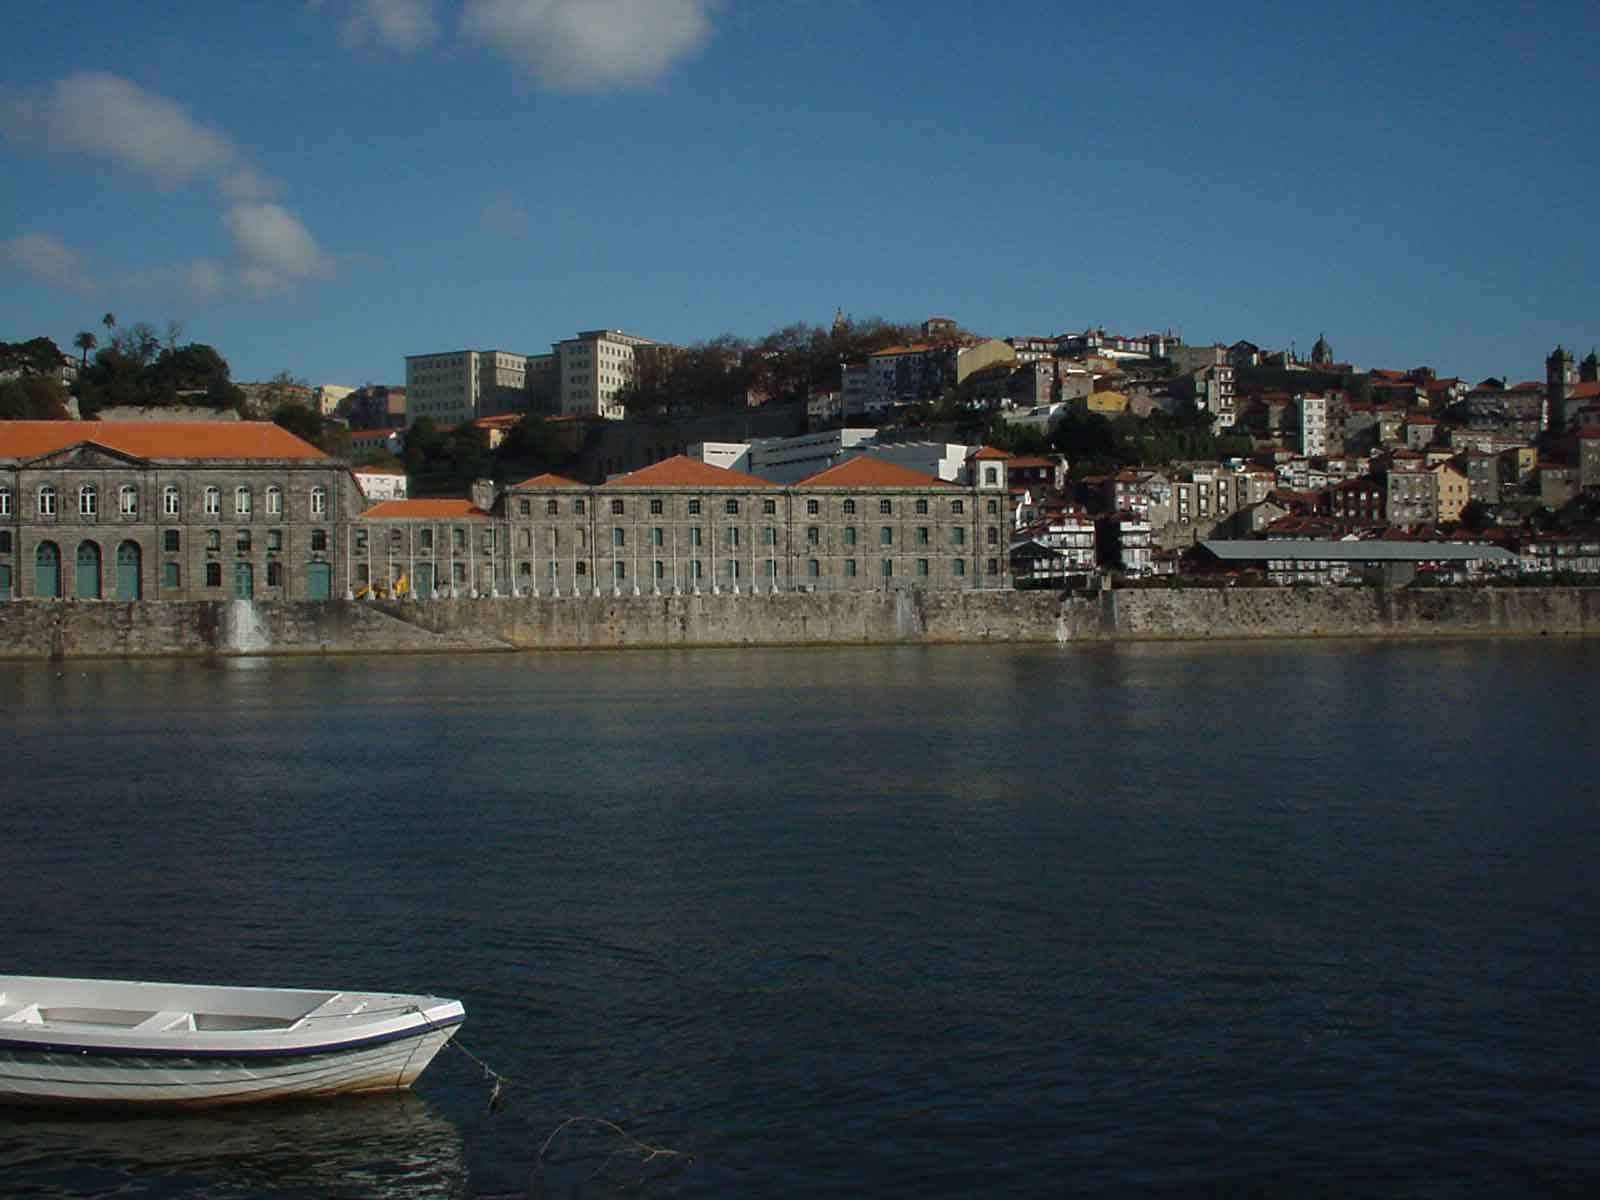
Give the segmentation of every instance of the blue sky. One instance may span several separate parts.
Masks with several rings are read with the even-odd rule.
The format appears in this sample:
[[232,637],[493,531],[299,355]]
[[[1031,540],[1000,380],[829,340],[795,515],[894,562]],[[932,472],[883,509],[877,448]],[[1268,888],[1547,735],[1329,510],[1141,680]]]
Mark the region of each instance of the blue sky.
[[1279,3],[1101,5],[875,0],[295,0],[253,5],[15,2],[0,108],[0,338],[52,335],[64,347],[108,310],[217,346],[243,380],[288,370],[315,383],[403,382],[403,356],[466,347],[538,352],[579,329],[611,326],[678,343],[831,319],[834,309],[913,322],[939,312],[990,335],[1173,329],[1190,342],[1243,339],[1305,351],[1325,331],[1339,357],[1367,367],[1431,364],[1443,374],[1537,378],[1557,340],[1583,353],[1600,340],[1596,303],[1600,108],[1593,85],[1600,4],[1352,3],[1310,9]]

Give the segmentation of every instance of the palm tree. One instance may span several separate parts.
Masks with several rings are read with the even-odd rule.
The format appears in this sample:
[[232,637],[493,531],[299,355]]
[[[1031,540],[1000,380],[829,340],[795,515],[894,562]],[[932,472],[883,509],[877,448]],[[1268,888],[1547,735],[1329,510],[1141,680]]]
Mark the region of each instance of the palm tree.
[[74,344],[82,353],[81,370],[86,370],[87,354],[98,345],[98,338],[90,331],[81,331],[74,337]]
[[115,327],[117,323],[115,315],[111,312],[106,312],[102,318],[101,323],[107,329],[108,335]]

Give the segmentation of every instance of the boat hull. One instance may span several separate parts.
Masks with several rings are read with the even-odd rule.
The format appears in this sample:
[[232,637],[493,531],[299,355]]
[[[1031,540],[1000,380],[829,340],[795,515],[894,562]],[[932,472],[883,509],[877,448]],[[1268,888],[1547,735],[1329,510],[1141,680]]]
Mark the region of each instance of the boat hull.
[[81,1105],[150,1108],[197,1108],[401,1090],[408,1088],[455,1033],[455,1025],[369,1046],[270,1058],[143,1056],[136,1054],[88,1054],[62,1050],[0,1049],[0,1105]]

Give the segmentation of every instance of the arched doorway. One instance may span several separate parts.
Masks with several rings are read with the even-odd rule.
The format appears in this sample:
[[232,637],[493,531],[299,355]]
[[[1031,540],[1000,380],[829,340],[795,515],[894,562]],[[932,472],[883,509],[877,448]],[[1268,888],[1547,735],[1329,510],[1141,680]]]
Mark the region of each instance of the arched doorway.
[[141,551],[138,543],[130,540],[122,542],[117,551],[117,577],[116,600],[121,601],[139,601],[142,597],[141,564]]
[[40,543],[36,551],[35,580],[35,595],[41,598],[61,598],[60,555],[59,549],[54,542],[46,541]]
[[240,599],[251,599],[253,595],[253,565],[248,562],[236,562],[234,568],[234,597]]
[[75,596],[79,599],[101,599],[101,552],[98,543],[86,540],[79,545],[76,556],[75,583]]

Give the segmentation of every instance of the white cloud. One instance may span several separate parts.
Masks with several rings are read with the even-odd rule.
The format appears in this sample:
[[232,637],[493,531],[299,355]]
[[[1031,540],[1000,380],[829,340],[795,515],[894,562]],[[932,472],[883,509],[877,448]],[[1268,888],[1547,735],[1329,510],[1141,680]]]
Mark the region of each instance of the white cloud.
[[95,285],[88,273],[85,257],[50,233],[29,232],[0,244],[0,261],[38,280],[70,290],[82,292],[93,290]]
[[100,71],[76,71],[49,86],[23,94],[0,105],[0,129],[21,142],[55,150],[67,150],[108,156],[149,176],[163,186],[177,186],[198,175],[217,175],[237,166],[237,153],[226,137],[192,120],[180,105],[147,92],[123,77]]
[[233,200],[266,200],[278,195],[282,189],[278,181],[267,176],[247,164],[240,164],[219,179],[219,187],[226,197]]
[[530,69],[546,87],[569,90],[594,90],[645,85],[655,80],[675,61],[693,52],[712,32],[711,14],[718,0],[467,0],[461,19],[462,30]]
[[240,203],[229,207],[222,222],[234,241],[240,260],[239,277],[248,291],[260,294],[276,291],[289,284],[307,280],[330,273],[333,264],[298,218],[281,206],[268,203]]
[[[348,43],[360,44],[373,40],[402,49],[414,49],[433,40],[437,36],[439,24],[436,13],[436,0],[348,0],[348,9],[340,25],[341,37]],[[310,7],[318,9],[323,6],[319,0]]]
[[516,237],[525,234],[528,228],[528,217],[525,209],[515,196],[508,192],[497,192],[488,197],[480,210],[479,223],[482,232],[503,237]]
[[[129,80],[106,72],[78,71],[42,88],[0,101],[0,131],[26,146],[107,156],[170,188],[199,177],[209,180],[229,203],[221,219],[235,246],[235,257],[225,262],[209,258],[90,277],[84,257],[52,234],[27,233],[0,245],[0,262],[54,285],[76,291],[107,288],[178,287],[198,297],[243,293],[260,296],[331,272],[333,264],[298,217],[272,200],[282,186],[243,158],[225,136],[193,120],[180,105],[147,92]],[[408,5],[367,0],[367,8],[400,10]]]

